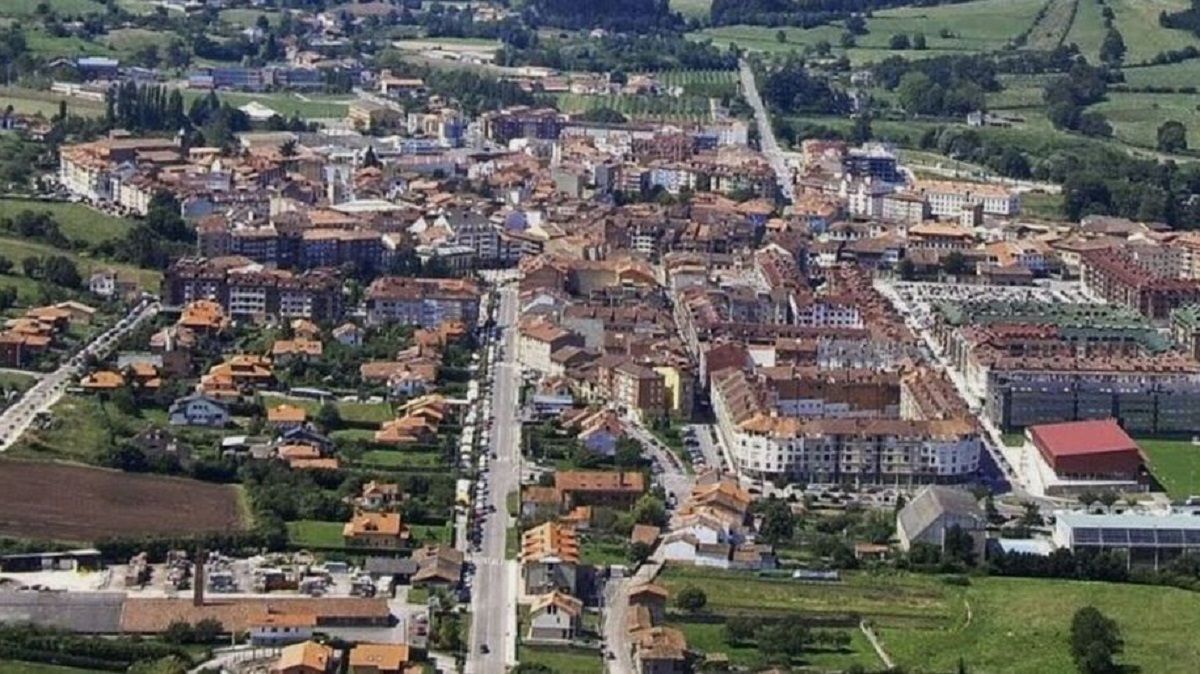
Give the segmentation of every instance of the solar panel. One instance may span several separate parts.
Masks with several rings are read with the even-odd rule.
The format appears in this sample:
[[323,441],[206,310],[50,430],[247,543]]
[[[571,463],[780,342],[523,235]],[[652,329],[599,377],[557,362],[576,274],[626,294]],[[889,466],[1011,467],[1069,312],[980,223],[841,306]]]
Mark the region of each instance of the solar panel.
[[1158,531],[1158,541],[1160,545],[1182,545],[1184,541],[1184,531],[1179,529],[1162,529]]
[[1144,544],[1151,545],[1156,542],[1155,530],[1151,529],[1129,529],[1128,532],[1130,542],[1136,544]]
[[1073,534],[1075,544],[1100,543],[1100,530],[1096,528],[1075,528]]
[[1200,545],[1200,530],[1195,529],[1184,530],[1184,535],[1186,543],[1190,545]]
[[1129,540],[1129,530],[1122,528],[1116,528],[1112,529],[1101,529],[1101,540],[1106,544],[1128,544]]

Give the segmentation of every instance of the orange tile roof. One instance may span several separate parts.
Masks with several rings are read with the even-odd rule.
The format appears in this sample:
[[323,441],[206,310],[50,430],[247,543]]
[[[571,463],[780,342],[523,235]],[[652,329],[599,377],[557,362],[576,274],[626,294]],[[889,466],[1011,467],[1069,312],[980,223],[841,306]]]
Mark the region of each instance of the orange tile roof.
[[360,643],[350,651],[349,662],[350,667],[374,668],[380,671],[395,671],[401,669],[410,659],[409,647],[404,644]]
[[272,671],[283,671],[296,668],[326,672],[332,662],[334,653],[332,648],[312,641],[306,641],[301,643],[291,645],[283,648]]
[[553,522],[547,522],[539,526],[532,528],[524,532],[522,536],[522,547],[520,558],[522,563],[537,562],[547,558],[556,558],[564,562],[573,563],[579,563],[579,543],[575,532],[573,528]]
[[269,409],[267,413],[267,418],[269,422],[276,423],[304,423],[307,419],[307,412],[304,408],[284,403]]
[[84,389],[93,390],[112,390],[123,387],[126,381],[121,374],[116,372],[105,370],[101,370],[92,373],[86,376],[81,380],[80,384]]
[[358,512],[345,525],[343,529],[343,535],[350,538],[375,536],[408,537],[408,528],[403,522],[399,513]]

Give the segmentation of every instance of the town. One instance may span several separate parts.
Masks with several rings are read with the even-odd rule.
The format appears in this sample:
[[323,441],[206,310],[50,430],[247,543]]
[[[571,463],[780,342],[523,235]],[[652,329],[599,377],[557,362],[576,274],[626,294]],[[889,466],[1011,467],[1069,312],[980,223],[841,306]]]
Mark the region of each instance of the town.
[[[1033,121],[962,93],[964,109],[911,100],[913,75],[969,88],[982,71],[1069,73],[1118,94],[1121,58],[1098,67],[1073,43],[953,56],[924,56],[926,34],[861,49],[875,28],[913,20],[908,3],[870,2],[779,29],[773,49],[712,42],[723,31],[776,25],[758,0],[741,10],[715,0],[700,19],[670,1],[641,15],[615,0],[599,0],[594,14],[563,0],[451,3],[78,0],[32,3],[0,28],[0,51],[10,62],[0,106],[0,672],[654,674],[697,672],[1188,672],[1200,658],[1193,619],[1200,582],[1200,242],[1186,141],[1134,153],[1144,165],[1116,169],[1166,182],[1114,186],[1014,144],[1024,171],[962,164],[938,136],[1018,132]],[[783,51],[795,33],[845,25],[843,43]],[[1033,40],[1065,10],[1048,0],[1021,40]],[[1090,137],[1095,113],[1077,97],[1071,136]],[[928,12],[995,11],[996,0],[933,4]],[[919,148],[891,125],[921,125],[942,120]],[[1153,29],[1195,39],[1171,10]],[[89,47],[43,54],[38,39],[73,40]],[[1140,189],[1167,201],[1122,207]],[[117,39],[162,35],[130,52]],[[1098,0],[1072,0],[1067,31],[1077,15]],[[809,3],[782,2],[799,22]]]

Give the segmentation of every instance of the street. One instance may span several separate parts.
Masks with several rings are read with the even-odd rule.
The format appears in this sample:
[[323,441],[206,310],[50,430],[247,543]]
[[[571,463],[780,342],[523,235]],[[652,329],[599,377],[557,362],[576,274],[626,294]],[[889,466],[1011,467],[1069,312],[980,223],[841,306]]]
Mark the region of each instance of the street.
[[54,371],[45,375],[18,400],[0,414],[0,451],[6,450],[20,438],[33,422],[38,414],[51,408],[61,398],[72,381],[81,374],[88,356],[103,358],[112,350],[122,337],[159,311],[160,306],[157,300],[147,298],[143,300],[113,327],[98,336]]
[[760,150],[776,174],[783,197],[790,202],[794,201],[794,186],[790,170],[776,141],[769,116],[758,92],[753,72],[748,62],[744,59],[739,59],[740,79],[744,96],[754,112],[760,139]]
[[516,359],[517,295],[515,285],[499,289],[499,309],[496,323],[501,332],[499,343],[503,351],[495,363],[495,377],[491,392],[491,408],[494,419],[491,430],[490,449],[497,457],[489,462],[490,469],[480,478],[486,486],[486,498],[480,501],[490,513],[484,515],[479,551],[470,556],[476,567],[472,599],[472,619],[465,671],[469,674],[503,674],[508,666],[516,665],[516,637],[517,561],[506,560],[506,537],[511,521],[506,502],[507,493],[519,489],[520,461],[520,424],[517,418],[520,369]]

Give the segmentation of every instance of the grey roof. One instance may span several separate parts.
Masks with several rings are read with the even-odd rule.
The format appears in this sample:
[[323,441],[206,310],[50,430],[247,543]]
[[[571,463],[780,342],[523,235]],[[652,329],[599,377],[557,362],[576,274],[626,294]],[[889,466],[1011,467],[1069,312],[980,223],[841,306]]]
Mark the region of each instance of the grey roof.
[[1114,528],[1135,529],[1200,529],[1200,515],[1183,512],[1176,512],[1162,515],[1133,513],[1111,514],[1092,514],[1077,512],[1059,512],[1055,514],[1056,521],[1072,528],[1082,528],[1086,527],[1108,529]]
[[416,573],[418,569],[418,564],[415,560],[408,558],[370,557],[365,560],[365,568],[367,572],[373,575],[406,575],[410,576]]
[[931,485],[924,488],[900,512],[898,518],[898,526],[906,532],[910,539],[917,537],[938,519],[943,513],[975,518],[982,524],[986,518],[985,514],[974,495],[964,490],[938,485]]
[[23,590],[11,592],[0,592],[0,623],[32,623],[42,626],[51,626],[75,632],[111,634],[120,632],[120,623],[124,594],[117,592],[56,592]]

